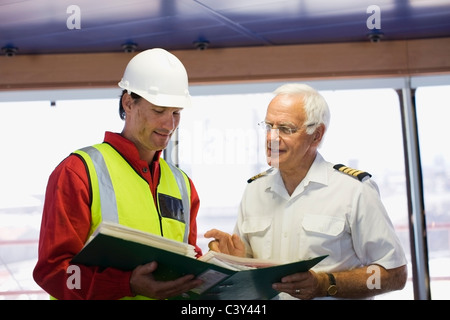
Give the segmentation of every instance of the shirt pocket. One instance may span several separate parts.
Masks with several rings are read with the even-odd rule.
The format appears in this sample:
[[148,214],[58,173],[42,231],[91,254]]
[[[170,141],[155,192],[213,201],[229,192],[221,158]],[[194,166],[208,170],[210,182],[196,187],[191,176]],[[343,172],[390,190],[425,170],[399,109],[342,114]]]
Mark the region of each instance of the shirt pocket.
[[325,254],[341,256],[342,240],[345,234],[345,219],[333,216],[319,215],[310,215],[306,214],[302,222],[302,229],[305,236],[304,236],[302,240],[307,243],[309,250],[316,254],[320,255]]
[[256,218],[245,218],[242,225],[241,229],[244,234],[250,234],[261,235],[267,232],[272,222],[272,218],[262,218],[258,217],[258,218],[254,217]]
[[244,237],[248,240],[251,250],[252,255],[256,258],[267,259],[270,257],[272,245],[271,241],[273,232],[271,226],[272,222],[271,218],[259,218],[246,218],[243,222],[241,226],[241,231]]

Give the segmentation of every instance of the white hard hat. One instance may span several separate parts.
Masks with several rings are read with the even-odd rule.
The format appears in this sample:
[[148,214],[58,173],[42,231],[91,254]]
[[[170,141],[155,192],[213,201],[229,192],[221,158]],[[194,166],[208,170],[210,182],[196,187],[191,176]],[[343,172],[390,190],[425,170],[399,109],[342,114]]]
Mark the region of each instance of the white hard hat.
[[140,52],[130,60],[125,70],[122,80],[118,83],[119,87],[130,92],[134,92],[156,106],[175,107],[182,108],[191,106],[190,95],[188,89],[188,77],[185,67],[177,57],[171,53],[161,48],[155,48]]

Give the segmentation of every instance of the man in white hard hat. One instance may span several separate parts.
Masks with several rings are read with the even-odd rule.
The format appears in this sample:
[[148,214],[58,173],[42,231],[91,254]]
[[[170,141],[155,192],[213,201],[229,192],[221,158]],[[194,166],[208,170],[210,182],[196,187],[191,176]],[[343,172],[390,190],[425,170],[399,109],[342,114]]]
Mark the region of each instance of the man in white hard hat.
[[198,258],[202,253],[196,242],[197,236],[196,218],[199,207],[199,197],[192,181],[183,171],[164,160],[161,155],[179,124],[181,110],[191,105],[186,70],[177,57],[163,49],[157,48],[141,52],[131,59],[119,84],[123,91],[120,100],[119,114],[125,123],[121,133],[106,132],[103,143],[77,150],[64,159],[53,171],[48,182],[45,198],[40,235],[38,260],[33,272],[34,280],[54,299],[165,299],[179,295],[202,284],[192,275],[187,275],[171,281],[156,281],[151,274],[157,269],[157,262],[151,262],[128,271],[79,265],[81,278],[79,287],[68,286],[71,273],[67,271],[71,260],[82,248],[102,220],[112,221],[130,227],[193,245]]

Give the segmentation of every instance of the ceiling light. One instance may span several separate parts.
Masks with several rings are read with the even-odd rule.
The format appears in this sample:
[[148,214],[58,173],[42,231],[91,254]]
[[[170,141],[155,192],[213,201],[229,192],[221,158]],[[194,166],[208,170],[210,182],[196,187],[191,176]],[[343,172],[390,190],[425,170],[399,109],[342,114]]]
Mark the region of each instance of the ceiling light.
[[205,50],[207,49],[209,45],[209,41],[197,41],[193,42],[194,45],[197,50]]
[[371,32],[368,33],[367,36],[370,41],[374,43],[380,42],[383,37],[384,37],[384,33],[382,32],[378,29],[372,29]]
[[137,48],[137,44],[135,43],[126,43],[121,46],[122,50],[126,53],[130,53],[135,52]]
[[15,56],[18,51],[18,49],[17,47],[7,46],[2,48],[2,53],[6,56],[10,57]]

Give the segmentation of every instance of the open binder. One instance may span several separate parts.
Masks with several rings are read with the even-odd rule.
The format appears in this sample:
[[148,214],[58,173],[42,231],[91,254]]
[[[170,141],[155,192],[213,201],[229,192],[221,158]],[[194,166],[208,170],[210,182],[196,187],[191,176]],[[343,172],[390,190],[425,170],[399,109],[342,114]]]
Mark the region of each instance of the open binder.
[[275,261],[237,257],[211,251],[198,259],[195,258],[194,246],[110,222],[102,222],[80,252],[72,259],[71,264],[81,264],[89,266],[110,267],[125,270],[133,270],[136,266],[155,261],[159,263],[154,275],[157,280],[172,280],[184,275],[193,274],[205,281],[202,285],[174,299],[231,300],[258,300],[273,299],[279,292],[271,288],[272,283],[279,282],[282,277],[293,273],[307,271],[326,257],[322,256],[286,264],[280,264]]

